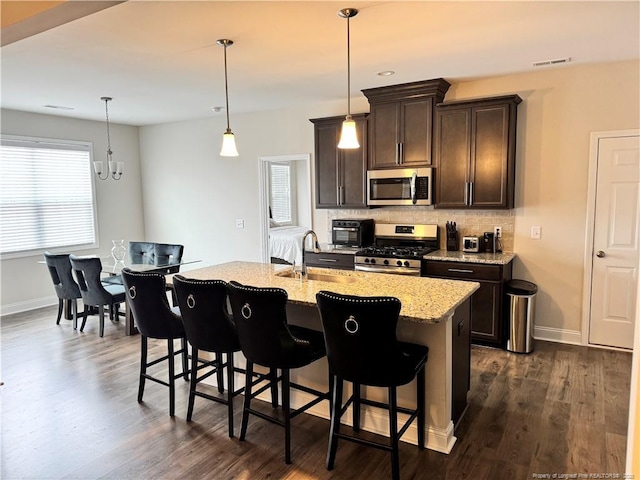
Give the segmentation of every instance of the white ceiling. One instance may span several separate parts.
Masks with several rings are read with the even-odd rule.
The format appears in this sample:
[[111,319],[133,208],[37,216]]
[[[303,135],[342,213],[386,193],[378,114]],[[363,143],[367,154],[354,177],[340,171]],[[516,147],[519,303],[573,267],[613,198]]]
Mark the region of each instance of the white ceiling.
[[[1,107],[5,108],[98,120],[104,120],[103,95],[115,98],[109,105],[110,120],[117,123],[145,125],[225,114],[212,112],[211,107],[224,105],[223,48],[215,44],[218,38],[230,38],[236,43],[228,49],[230,113],[285,108],[302,102],[346,100],[346,21],[336,15],[339,8],[356,7],[360,13],[351,20],[351,46],[352,96],[361,96],[360,89],[441,77],[453,81],[533,70],[532,62],[571,56],[571,65],[640,58],[640,10],[638,1],[522,1],[500,2],[478,1],[295,2],[195,1],[129,1],[1,47]],[[43,105],[69,106],[75,110],[51,110]],[[387,69],[397,72],[391,77],[381,77],[376,73]]]

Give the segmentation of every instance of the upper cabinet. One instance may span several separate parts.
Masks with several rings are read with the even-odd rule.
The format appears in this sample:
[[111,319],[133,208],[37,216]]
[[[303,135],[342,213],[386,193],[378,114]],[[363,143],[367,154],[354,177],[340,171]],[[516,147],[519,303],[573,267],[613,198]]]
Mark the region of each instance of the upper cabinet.
[[314,124],[315,144],[315,208],[367,208],[366,189],[367,147],[367,114],[354,114],[353,118],[356,123],[357,134],[361,146],[357,149],[337,149],[344,116],[313,119],[309,120]]
[[436,186],[435,198],[436,208],[487,209],[513,208],[514,202],[516,126],[517,105],[522,101],[518,94],[482,99],[441,103],[436,106],[435,146]]
[[369,169],[382,169],[403,167],[429,166],[432,162],[432,141],[435,105],[443,100],[450,84],[442,78],[411,83],[361,90],[370,103],[369,130]]

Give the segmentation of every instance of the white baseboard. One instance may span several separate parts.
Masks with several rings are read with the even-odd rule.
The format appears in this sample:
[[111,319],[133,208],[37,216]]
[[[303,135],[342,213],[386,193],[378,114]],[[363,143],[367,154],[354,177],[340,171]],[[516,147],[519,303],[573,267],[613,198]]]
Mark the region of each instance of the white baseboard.
[[538,326],[534,326],[534,338],[538,340],[548,341],[576,345],[582,345],[582,335],[581,331],[562,329],[552,327]]
[[50,296],[52,297],[47,297],[10,304],[0,306],[0,316],[8,315],[27,311],[50,306],[58,304],[58,296]]

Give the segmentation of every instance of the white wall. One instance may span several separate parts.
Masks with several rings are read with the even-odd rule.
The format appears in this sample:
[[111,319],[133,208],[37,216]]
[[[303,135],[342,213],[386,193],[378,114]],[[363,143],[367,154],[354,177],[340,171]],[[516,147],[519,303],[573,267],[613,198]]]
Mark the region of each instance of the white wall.
[[[125,161],[125,173],[120,181],[109,180],[103,181],[96,180],[96,192],[99,244],[99,248],[92,250],[82,250],[81,254],[97,253],[107,257],[110,252],[112,239],[123,239],[127,240],[144,238],[142,198],[141,191],[138,127],[111,124],[111,143],[114,159]],[[36,263],[43,258],[39,255],[29,257],[4,260],[0,261],[0,298],[2,315],[50,304],[58,303],[46,266]],[[94,159],[104,160],[106,148],[106,128],[103,122],[88,121],[50,115],[45,115],[9,110],[2,110],[1,133],[8,134],[93,142],[93,151]]]

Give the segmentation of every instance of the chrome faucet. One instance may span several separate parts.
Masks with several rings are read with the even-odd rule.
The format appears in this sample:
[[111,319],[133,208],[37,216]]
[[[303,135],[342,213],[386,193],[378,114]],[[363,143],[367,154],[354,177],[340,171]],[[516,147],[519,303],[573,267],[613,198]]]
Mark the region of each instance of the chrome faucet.
[[301,278],[307,275],[307,268],[305,258],[305,246],[307,237],[310,235],[312,236],[313,248],[313,253],[320,253],[320,250],[316,233],[312,230],[308,230],[303,234],[301,247],[302,253]]

